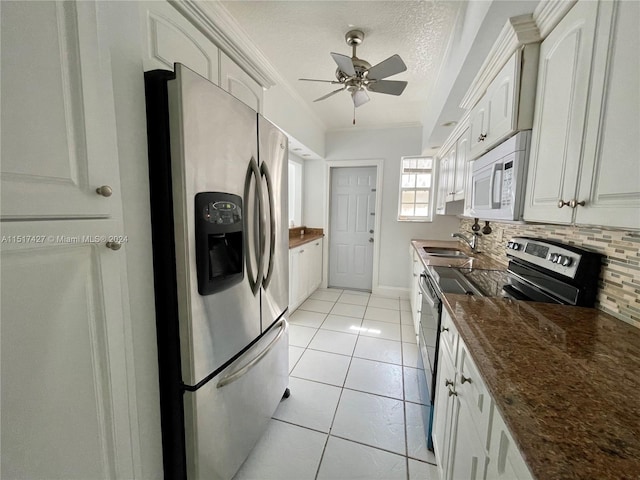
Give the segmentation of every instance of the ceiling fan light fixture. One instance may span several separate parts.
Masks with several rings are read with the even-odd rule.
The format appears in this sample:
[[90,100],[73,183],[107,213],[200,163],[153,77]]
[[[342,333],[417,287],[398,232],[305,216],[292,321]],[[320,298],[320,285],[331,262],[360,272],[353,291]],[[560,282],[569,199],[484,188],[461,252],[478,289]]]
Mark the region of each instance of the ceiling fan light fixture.
[[[331,52],[330,54],[337,66],[335,74],[337,81],[316,80],[317,81],[344,85],[342,87],[314,100],[316,102],[324,100],[343,90],[350,91],[355,109],[370,100],[367,91],[397,96],[401,95],[407,86],[407,81],[392,81],[383,79],[397,74],[406,71],[407,67],[398,54],[393,55],[372,67],[370,63],[357,57],[356,48],[364,41],[364,31],[354,28],[346,33],[345,38],[346,44],[352,47],[352,56]],[[299,79],[306,81],[315,81],[311,79]]]

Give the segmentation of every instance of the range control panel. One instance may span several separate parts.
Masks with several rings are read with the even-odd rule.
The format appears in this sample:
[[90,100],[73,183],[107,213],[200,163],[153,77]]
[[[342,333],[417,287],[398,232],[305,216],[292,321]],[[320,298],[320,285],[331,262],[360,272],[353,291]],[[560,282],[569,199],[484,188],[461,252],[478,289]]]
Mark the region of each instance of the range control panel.
[[555,242],[523,237],[514,237],[507,244],[507,256],[518,258],[530,263],[571,278],[575,278],[582,256],[577,248],[572,248],[568,246],[563,246]]

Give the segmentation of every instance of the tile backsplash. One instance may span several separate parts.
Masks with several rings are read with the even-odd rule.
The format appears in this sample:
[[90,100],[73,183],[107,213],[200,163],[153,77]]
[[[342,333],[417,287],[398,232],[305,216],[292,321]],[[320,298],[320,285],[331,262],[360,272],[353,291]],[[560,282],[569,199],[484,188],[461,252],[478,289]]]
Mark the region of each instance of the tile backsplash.
[[[561,225],[513,224],[491,222],[492,233],[479,238],[479,250],[487,254],[499,262],[507,264],[505,243],[513,236],[527,236],[551,239],[592,250],[605,255],[600,276],[599,289],[596,307],[640,329],[640,232],[607,229],[595,227],[565,226]],[[460,231],[466,234],[470,233],[473,220],[463,218],[460,223]],[[483,227],[485,222],[480,222]]]

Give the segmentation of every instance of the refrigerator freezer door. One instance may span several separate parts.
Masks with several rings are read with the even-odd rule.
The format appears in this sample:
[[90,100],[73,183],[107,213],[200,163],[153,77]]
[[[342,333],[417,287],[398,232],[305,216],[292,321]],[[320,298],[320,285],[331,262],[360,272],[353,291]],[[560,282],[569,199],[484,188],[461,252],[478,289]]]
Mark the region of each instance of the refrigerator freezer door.
[[287,320],[283,317],[250,349],[213,379],[194,392],[185,393],[184,403],[185,407],[186,443],[188,479],[231,480],[257,442],[281,399],[288,383],[288,339]]
[[258,114],[258,145],[261,176],[263,183],[263,204],[265,209],[266,225],[266,243],[264,265],[264,277],[262,293],[262,329],[266,330],[285,310],[288,306],[289,243],[288,232],[288,217],[286,213],[288,209],[288,139],[280,130]]
[[[223,365],[260,335],[260,297],[252,292],[246,273],[242,282],[222,291],[203,296],[198,293],[195,241],[195,216],[203,213],[195,211],[195,195],[200,192],[223,192],[243,196],[245,180],[251,159],[258,159],[256,113],[248,107],[224,91],[180,64],[176,64],[176,79],[168,82],[175,241],[182,380],[185,384],[195,385]],[[244,215],[252,215],[254,198],[244,198]],[[249,221],[250,232],[243,232],[253,240],[255,224]],[[255,250],[243,253],[255,259]],[[250,241],[249,251],[256,243]]]

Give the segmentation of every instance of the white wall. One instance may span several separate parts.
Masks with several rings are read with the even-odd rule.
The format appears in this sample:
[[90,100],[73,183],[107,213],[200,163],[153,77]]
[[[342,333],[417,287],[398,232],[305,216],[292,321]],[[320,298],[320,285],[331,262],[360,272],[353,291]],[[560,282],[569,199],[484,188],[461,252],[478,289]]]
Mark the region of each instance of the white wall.
[[139,425],[141,456],[138,477],[145,479],[164,479],[162,459],[157,352],[150,222],[149,215],[149,197],[145,102],[138,5],[134,2],[98,2],[99,25],[110,50],[118,143],[118,152],[124,215],[124,233],[128,236],[127,255],[128,292],[124,298],[129,298],[133,341],[133,365],[127,365],[135,370],[136,383],[128,386],[136,391],[138,419],[131,419]]
[[[382,191],[377,193],[382,196],[379,271],[379,284],[373,289],[408,289],[410,272],[409,249],[409,241],[414,238],[443,239],[450,239],[450,233],[458,230],[459,220],[455,217],[436,217],[433,223],[397,222],[397,215],[400,174],[400,160],[402,156],[420,155],[422,144],[422,128],[417,126],[403,128],[342,130],[328,132],[326,139],[326,161],[384,159]],[[325,219],[327,183],[325,161],[306,161],[305,166],[305,201],[304,218],[307,226],[324,226]]]
[[293,137],[308,149],[322,158],[325,152],[325,140],[324,135],[325,127],[310,109],[304,107],[287,88],[281,85],[276,85],[264,91],[264,99],[263,116],[269,120],[289,135]]

